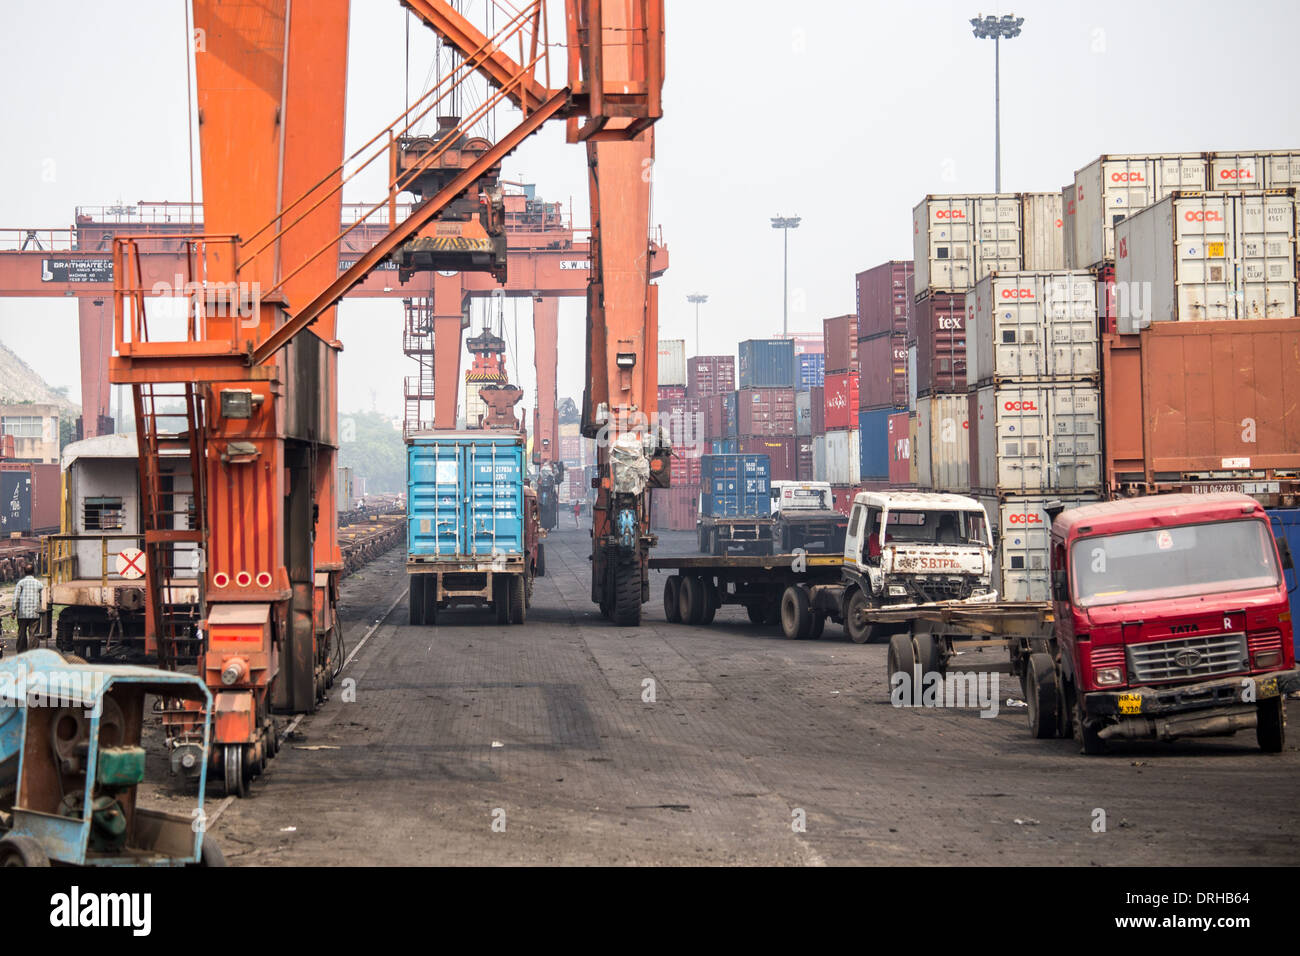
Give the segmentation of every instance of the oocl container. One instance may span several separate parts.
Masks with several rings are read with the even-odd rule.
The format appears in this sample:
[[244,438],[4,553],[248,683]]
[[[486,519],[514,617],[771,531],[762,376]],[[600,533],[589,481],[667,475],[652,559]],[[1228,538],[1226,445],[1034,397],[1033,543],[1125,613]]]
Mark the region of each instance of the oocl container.
[[688,383],[685,356],[685,339],[681,340],[658,340],[658,385],[665,385],[686,387]]
[[1014,194],[926,196],[913,210],[915,293],[919,296],[928,291],[964,292],[990,271],[1014,271],[1023,267],[1021,198]]
[[1060,192],[1046,193],[1021,193],[1022,223],[1023,269],[1034,271],[1057,271],[1066,269],[1065,261],[1063,207],[1063,198]]
[[983,278],[967,296],[967,385],[995,381],[1071,380],[1097,377],[1099,370],[1096,278],[1087,271],[997,273]]
[[1156,322],[1295,317],[1296,313],[1296,205],[1293,192],[1258,192],[1174,193],[1116,226],[1116,291],[1118,332],[1131,332]]
[[906,333],[912,298],[908,291],[908,280],[913,276],[913,263],[909,261],[890,261],[857,274],[855,280],[857,303],[857,333],[860,340],[886,333]]
[[1051,501],[1058,500],[1068,508],[1100,500],[1098,495],[1080,495],[1072,496],[1051,495],[1047,496],[1024,496],[1002,499],[990,496],[977,497],[989,517],[994,539],[994,564],[992,585],[998,592],[1000,600],[1012,602],[1041,602],[1050,600],[1049,553],[1051,520],[1043,509]]
[[1100,390],[1093,384],[1005,384],[984,386],[970,393],[970,463],[969,484],[976,491],[998,495],[1058,492],[1095,492],[1102,482]]
[[794,388],[796,373],[794,355],[794,345],[791,340],[771,339],[752,339],[739,342],[739,357],[737,365],[739,387],[743,389],[767,387]]
[[917,437],[912,449],[917,471],[916,482],[921,489],[965,493],[969,491],[969,459],[970,451],[969,428],[969,405],[967,395],[938,394],[919,398],[917,404]]
[[1247,189],[1274,189],[1300,186],[1300,150],[1274,150],[1268,151],[1233,152],[1213,152],[1208,154],[1210,162],[1209,179],[1210,188],[1217,190]]

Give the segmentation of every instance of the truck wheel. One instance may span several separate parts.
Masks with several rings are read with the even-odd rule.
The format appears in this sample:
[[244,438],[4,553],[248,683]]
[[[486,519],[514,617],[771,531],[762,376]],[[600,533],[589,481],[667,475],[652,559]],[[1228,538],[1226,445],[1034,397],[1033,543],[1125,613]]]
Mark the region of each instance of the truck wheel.
[[887,653],[887,682],[892,693],[895,681],[900,673],[905,675],[909,688],[914,678],[916,662],[913,643],[910,634],[898,633],[891,637]]
[[701,578],[705,601],[705,609],[701,622],[704,626],[712,624],[721,603],[718,590],[710,581]]
[[782,630],[785,638],[802,640],[808,638],[811,630],[811,617],[807,592],[803,588],[792,585],[786,588],[782,596],[780,609]]
[[424,598],[424,575],[411,575],[409,582],[409,593],[408,597],[409,613],[409,625],[414,626],[423,626]]
[[509,595],[508,618],[510,624],[516,626],[524,625],[526,618],[525,587],[523,575],[512,575],[507,582],[507,590]]
[[861,588],[855,588],[849,599],[844,624],[846,632],[853,642],[859,644],[867,643],[871,639],[873,629],[867,617],[871,609],[871,602]]
[[224,855],[216,841],[209,836],[205,834],[203,841],[197,866],[206,868],[211,867],[226,867],[227,865]]
[[496,623],[504,626],[509,624],[510,606],[510,599],[508,583],[504,577],[496,577],[493,582],[493,609],[495,613]]
[[917,662],[920,666],[922,675],[930,673],[941,673],[942,669],[940,664],[939,645],[936,639],[929,633],[912,634],[907,632],[897,635],[912,641]]
[[1033,736],[1038,739],[1054,738],[1058,735],[1059,721],[1059,696],[1058,679],[1052,658],[1045,652],[1035,652],[1030,655],[1027,663],[1028,671],[1027,685],[1028,691],[1026,699],[1030,729]]
[[0,841],[0,867],[18,867],[49,868],[50,862],[40,843],[32,837],[23,835],[10,835]]
[[684,576],[681,583],[679,593],[679,614],[682,622],[691,625],[698,625],[702,623],[705,609],[705,597],[701,579],[691,576]]
[[642,603],[642,574],[640,560],[634,556],[629,559],[619,558],[615,565],[615,587],[614,602],[611,609],[613,623],[619,627],[636,627],[641,625]]
[[815,640],[820,638],[823,633],[826,621],[826,615],[819,613],[813,612],[809,635],[809,639]]
[[669,623],[681,623],[680,601],[681,577],[677,575],[671,575],[666,580],[663,594],[665,617]]
[[1282,752],[1285,744],[1285,699],[1280,694],[1279,696],[1262,700],[1257,703],[1257,724],[1256,731],[1257,741],[1261,751],[1268,753]]
[[537,555],[535,563],[535,577],[541,577],[545,576],[545,570],[546,566],[545,559],[545,551],[544,544],[539,542],[537,546]]

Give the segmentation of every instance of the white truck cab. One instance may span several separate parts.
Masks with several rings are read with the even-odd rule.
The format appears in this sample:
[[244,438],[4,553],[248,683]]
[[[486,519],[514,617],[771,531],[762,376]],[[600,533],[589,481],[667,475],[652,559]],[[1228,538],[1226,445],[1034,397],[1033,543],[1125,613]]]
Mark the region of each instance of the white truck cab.
[[839,554],[842,550],[848,518],[834,509],[832,488],[829,482],[788,480],[773,480],[771,484],[772,510],[772,540],[774,553],[792,553],[797,549],[819,554]]
[[854,578],[865,592],[868,588],[873,604],[919,604],[942,601],[995,601],[997,596],[990,585],[993,556],[988,520],[983,507],[972,498],[955,494],[908,492],[862,492],[855,497],[848,524],[844,552],[846,577]]

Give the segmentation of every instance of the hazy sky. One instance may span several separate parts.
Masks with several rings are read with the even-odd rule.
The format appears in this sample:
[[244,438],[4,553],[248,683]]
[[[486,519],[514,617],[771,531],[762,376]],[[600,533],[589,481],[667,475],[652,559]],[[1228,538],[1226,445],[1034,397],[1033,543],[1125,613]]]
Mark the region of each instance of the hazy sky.
[[[706,292],[700,347],[704,353],[734,352],[737,340],[779,332],[781,319],[781,237],[768,223],[777,214],[802,216],[802,226],[790,236],[791,328],[819,331],[822,318],[854,309],[853,273],[885,260],[911,258],[911,209],[924,194],[993,190],[993,44],[973,38],[967,21],[976,14],[1008,12],[970,3],[792,3],[668,0],[665,116],[658,125],[653,220],[662,225],[673,263],[660,288],[661,338],[687,338],[688,355],[696,353],[690,292]],[[1026,21],[1022,37],[1003,43],[1003,182],[1005,191],[1057,190],[1099,153],[1300,147],[1293,50],[1300,12],[1295,2],[1029,2],[1013,7]],[[69,226],[76,205],[189,198],[184,0],[133,0],[129,3],[8,0],[0,54],[13,90],[0,107],[6,149],[0,150],[0,227]],[[349,150],[386,125],[402,109],[406,13],[395,0],[353,0],[347,116]],[[400,352],[401,303],[357,300],[342,305],[341,408],[401,412],[400,381],[410,363]],[[0,299],[0,337],[52,383],[79,394],[75,306],[71,301]],[[587,222],[585,157],[557,125],[528,141],[505,165],[506,178],[536,182],[541,197],[573,201],[577,222]],[[582,299],[561,305],[560,395],[581,395]],[[505,304],[508,330],[520,316],[515,368],[531,409],[534,379],[528,303]],[[412,24],[411,89],[422,89],[432,58],[431,34]],[[348,193],[348,200],[376,199],[383,184],[370,180]],[[481,24],[485,0],[473,0],[468,15]]]

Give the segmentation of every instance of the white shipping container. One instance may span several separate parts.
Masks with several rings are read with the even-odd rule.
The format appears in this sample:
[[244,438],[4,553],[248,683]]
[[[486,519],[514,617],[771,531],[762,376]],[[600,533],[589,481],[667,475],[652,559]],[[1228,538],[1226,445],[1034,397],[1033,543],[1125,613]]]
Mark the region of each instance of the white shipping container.
[[860,480],[860,435],[857,429],[851,430],[827,430],[825,437],[825,462],[827,478],[823,479],[834,485],[857,485]]
[[1296,315],[1296,202],[1291,193],[1226,192],[1173,194],[1117,227],[1116,294],[1121,307],[1117,319],[1119,332],[1137,331],[1155,321],[1191,321],[1290,317]]
[[1066,269],[1063,232],[1063,196],[1058,193],[1020,193],[1021,204],[1023,269],[1034,271],[1058,271]]
[[1300,187],[1300,150],[1273,150],[1275,151],[1210,152],[1209,188],[1217,190],[1250,190]]
[[972,419],[972,449],[971,486],[980,491],[996,494],[1040,494],[1050,492],[1090,492],[1100,487],[1102,471],[1101,416],[1100,389],[1094,384],[989,385],[972,392],[969,400]]
[[939,394],[921,397],[917,401],[917,437],[912,449],[917,475],[916,479],[918,488],[961,493],[968,492],[970,487],[969,468],[970,441],[969,436],[969,404],[967,395]]
[[1073,248],[1066,250],[1066,268],[1086,269],[1116,258],[1114,228],[1117,223],[1178,190],[1203,190],[1207,189],[1208,163],[1203,153],[1124,155],[1104,155],[1075,173],[1073,197],[1067,197],[1064,212],[1067,220],[1072,218]]
[[1076,248],[1075,227],[1077,216],[1072,214],[1068,214],[1066,210],[1073,211],[1078,207],[1074,199],[1075,189],[1073,180],[1061,188],[1061,199],[1063,262],[1062,268],[1069,270],[1079,268],[1075,263],[1076,257],[1075,252]]
[[812,432],[812,416],[811,391],[800,391],[795,393],[795,417],[796,435],[802,437],[810,436]]
[[813,436],[813,481],[828,481],[826,445],[826,435]]
[[685,349],[685,339],[680,340],[659,340],[657,366],[658,385],[683,387],[687,385],[687,375]]
[[992,585],[998,592],[1000,600],[1012,602],[1040,602],[1050,600],[1049,553],[1051,523],[1043,508],[1051,500],[1060,500],[1067,508],[1101,500],[1098,495],[1052,496],[1028,496],[1003,499],[987,496],[978,497],[991,522],[994,541],[994,555]]
[[918,298],[926,291],[967,291],[980,278],[992,271],[1013,271],[1022,268],[1021,219],[1021,202],[1016,194],[985,194],[977,195],[927,196],[914,209],[914,293]]
[[967,381],[969,385],[996,380],[1080,379],[1098,375],[1098,349],[1097,285],[1095,276],[1085,271],[996,273],[982,279],[966,297],[967,331]]

